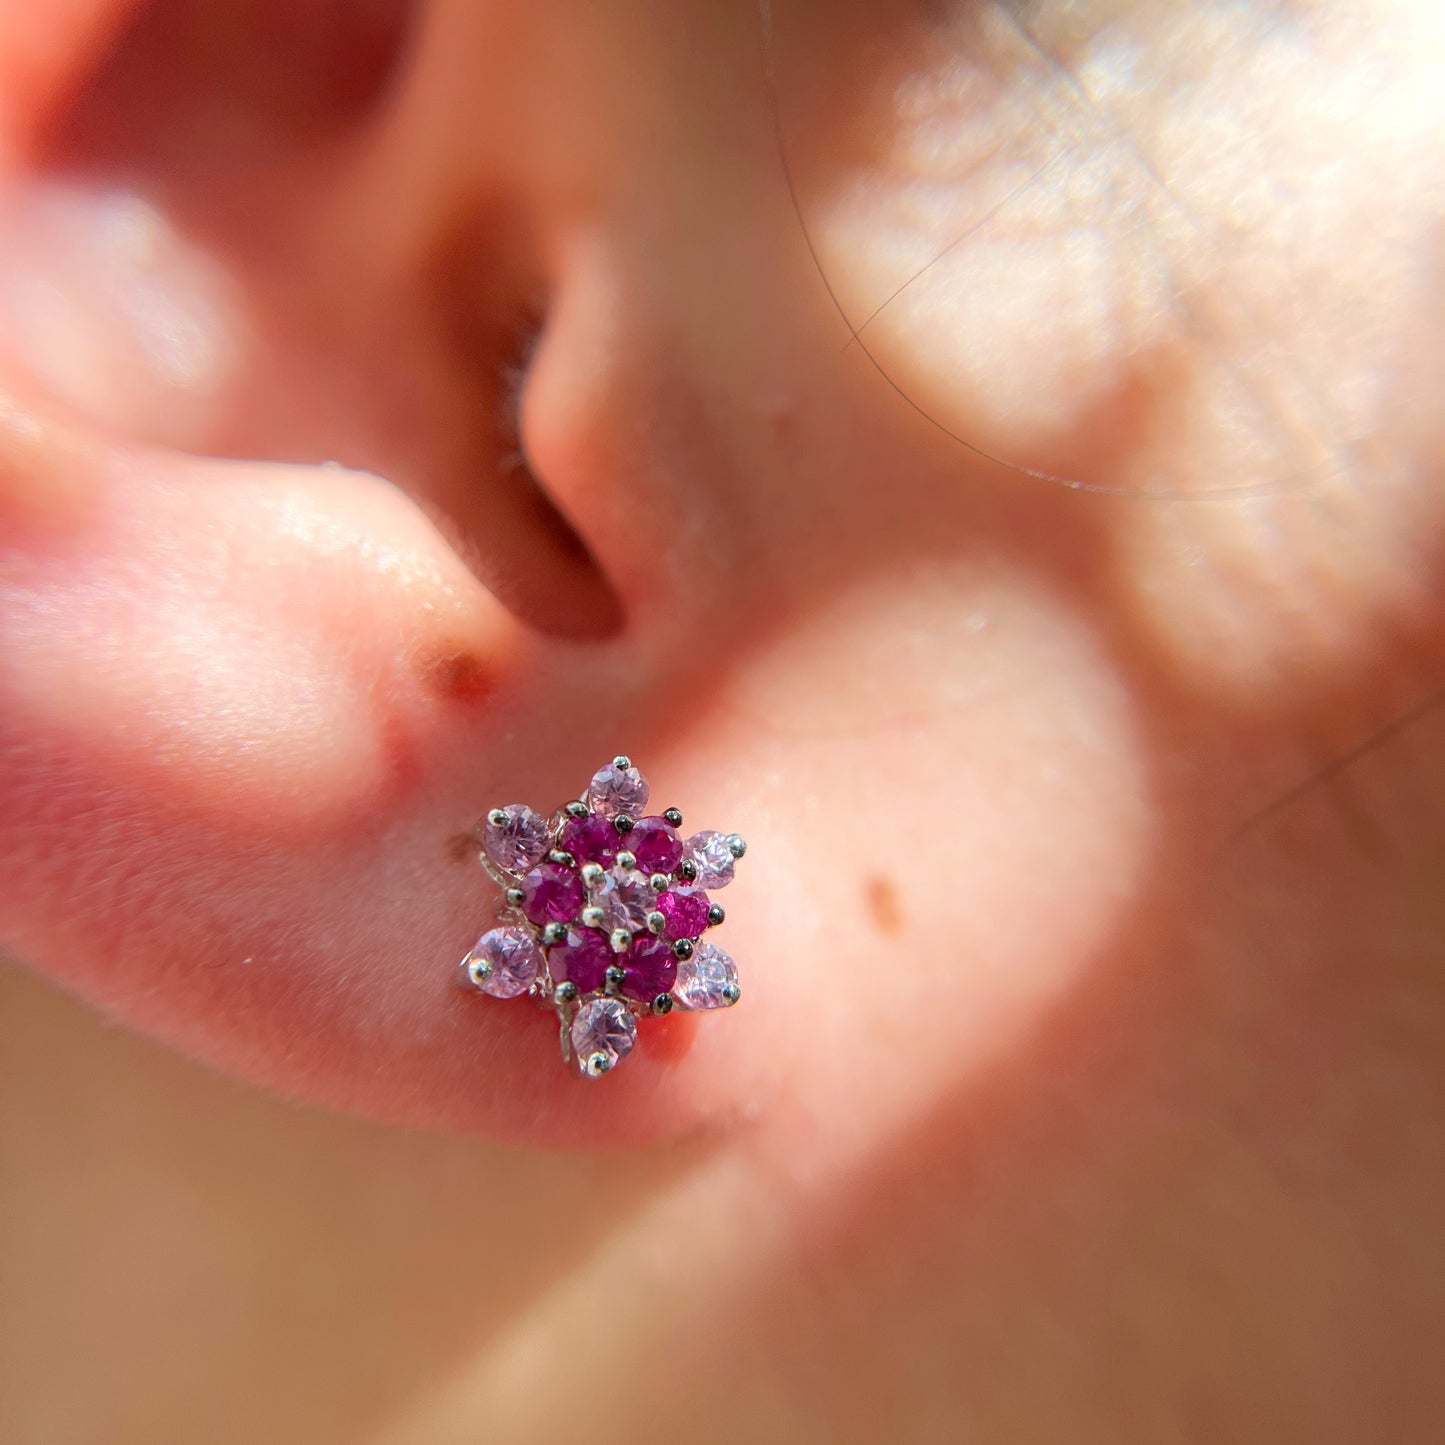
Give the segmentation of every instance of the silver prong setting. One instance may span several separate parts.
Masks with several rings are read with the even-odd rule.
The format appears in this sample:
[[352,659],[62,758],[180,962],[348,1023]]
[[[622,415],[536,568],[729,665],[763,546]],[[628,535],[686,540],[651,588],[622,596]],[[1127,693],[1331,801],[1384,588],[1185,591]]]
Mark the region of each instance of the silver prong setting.
[[606,914],[601,907],[591,906],[582,910],[580,917],[582,923],[585,927],[600,929],[605,926]]
[[565,1007],[575,1002],[578,997],[578,988],[572,981],[562,981],[556,985],[553,994],[554,1001],[558,1007]]
[[576,861],[573,855],[565,850],[553,849],[547,855],[547,861],[555,865],[567,868],[572,868],[576,866]]
[[681,828],[683,821],[683,815],[680,810],[674,807],[670,807],[663,812],[664,819],[674,828]]
[[694,943],[687,939],[678,939],[672,944],[673,953],[678,960],[684,962],[692,958],[695,951]]
[[617,866],[625,871],[631,871],[637,868],[637,858],[631,851],[623,850],[617,854]]
[[613,765],[618,771],[625,772],[631,770],[632,766],[632,761],[627,755],[619,754],[614,757],[613,761]]
[[659,911],[652,911],[647,916],[646,923],[650,932],[657,935],[661,935],[667,927],[667,918]]
[[566,942],[568,931],[567,925],[559,922],[549,922],[542,930],[542,942],[545,947],[556,947]]
[[591,862],[584,865],[580,871],[580,875],[583,882],[589,889],[594,888],[601,884],[605,876],[605,870],[601,865],[595,862]]
[[583,1071],[588,1078],[599,1078],[610,1072],[613,1066],[611,1058],[607,1054],[597,1051],[588,1057],[583,1066]]
[[511,907],[520,908],[524,905],[526,897],[525,893],[522,889],[515,887],[510,887],[505,892],[505,900]]
[[507,826],[509,819],[508,814],[502,808],[496,808],[489,811],[487,815],[487,822],[494,827],[501,828]]
[[736,861],[743,858],[747,850],[747,843],[741,835],[735,833],[728,836],[725,841],[729,852]]
[[620,994],[625,978],[625,969],[615,964],[608,967],[605,974],[604,989],[607,994],[614,996]]
[[661,873],[653,873],[649,879],[649,885],[653,892],[660,893],[668,889],[671,881],[668,875]]
[[713,902],[708,909],[708,927],[718,927],[725,921],[726,913],[722,905]]
[[623,927],[612,930],[609,941],[613,952],[620,955],[625,953],[631,948],[633,940],[631,932]]
[[580,820],[589,816],[589,810],[587,804],[579,800],[575,800],[565,805],[565,811],[570,818]]
[[683,859],[678,865],[677,874],[683,881],[690,884],[696,882],[698,875],[698,869],[693,859]]
[[731,1006],[737,1003],[740,997],[740,986],[735,982],[730,982],[725,987],[722,992],[728,1006]]
[[674,1006],[674,998],[669,994],[660,994],[652,1000],[651,1011],[655,1017],[665,1016],[671,1012]]

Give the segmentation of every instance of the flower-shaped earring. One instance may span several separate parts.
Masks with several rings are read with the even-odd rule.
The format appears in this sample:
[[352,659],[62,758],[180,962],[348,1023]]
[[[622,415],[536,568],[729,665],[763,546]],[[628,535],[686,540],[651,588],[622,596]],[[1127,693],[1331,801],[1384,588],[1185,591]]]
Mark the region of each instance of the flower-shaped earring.
[[485,817],[481,861],[506,898],[501,924],[484,934],[460,965],[462,982],[494,998],[531,997],[559,1018],[562,1054],[580,1076],[597,1078],[611,1071],[636,1044],[638,1018],[681,1010],[711,1010],[736,1004],[740,991],[732,958],[702,935],[723,922],[725,910],[707,894],[728,885],[747,846],[741,837],[708,830],[681,838],[682,814],[674,809],[648,817],[649,785],[627,756],[619,756],[595,774],[582,801],[568,803],[548,820],[523,803],[495,809]]

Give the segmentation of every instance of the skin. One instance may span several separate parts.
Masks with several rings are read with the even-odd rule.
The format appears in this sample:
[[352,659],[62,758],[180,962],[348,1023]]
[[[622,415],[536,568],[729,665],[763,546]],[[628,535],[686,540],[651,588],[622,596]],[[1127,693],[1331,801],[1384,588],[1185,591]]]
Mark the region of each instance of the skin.
[[[1435,1425],[1442,1312],[1442,734],[1440,213],[1445,25],[1421,3],[1172,4],[630,3],[159,6],[138,25],[119,0],[62,6],[44,37],[0,3],[0,317],[0,945],[20,964],[2,982],[0,1416],[6,1439],[556,1440],[583,1410],[590,1440],[1426,1441]],[[692,824],[741,830],[752,847],[724,901],[745,999],[725,1017],[656,1020],[623,1070],[597,1085],[567,1078],[546,1017],[457,992],[451,973],[493,906],[465,839],[495,802],[556,803],[623,747]]]

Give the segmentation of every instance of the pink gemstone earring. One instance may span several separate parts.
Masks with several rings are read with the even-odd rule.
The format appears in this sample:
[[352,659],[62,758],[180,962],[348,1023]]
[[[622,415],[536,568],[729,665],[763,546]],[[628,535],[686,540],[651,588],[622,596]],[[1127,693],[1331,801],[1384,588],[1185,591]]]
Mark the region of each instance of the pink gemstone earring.
[[483,935],[460,964],[461,983],[500,1000],[526,995],[558,1016],[563,1057],[580,1077],[601,1078],[630,1053],[637,1041],[637,1019],[681,1009],[708,1010],[732,1006],[740,996],[735,965],[727,953],[701,936],[724,921],[724,911],[706,892],[727,886],[747,848],[741,836],[708,830],[681,838],[682,815],[675,808],[647,817],[649,785],[627,756],[619,756],[593,776],[584,800],[568,803],[548,820],[523,803],[494,809],[484,819],[481,862],[506,900],[498,925]]

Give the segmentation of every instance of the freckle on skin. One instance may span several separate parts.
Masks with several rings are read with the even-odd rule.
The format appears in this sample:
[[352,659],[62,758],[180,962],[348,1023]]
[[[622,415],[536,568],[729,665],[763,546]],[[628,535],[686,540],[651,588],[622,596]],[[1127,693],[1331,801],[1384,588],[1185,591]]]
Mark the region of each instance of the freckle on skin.
[[865,896],[868,908],[875,926],[884,934],[894,936],[901,932],[903,921],[902,907],[896,885],[889,878],[882,876],[872,876],[865,883]]

